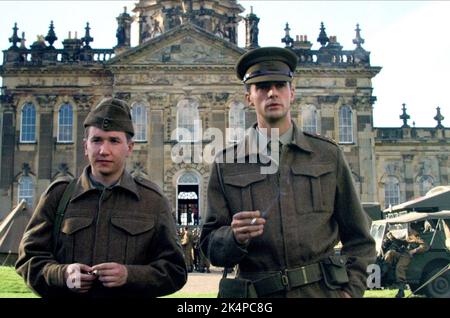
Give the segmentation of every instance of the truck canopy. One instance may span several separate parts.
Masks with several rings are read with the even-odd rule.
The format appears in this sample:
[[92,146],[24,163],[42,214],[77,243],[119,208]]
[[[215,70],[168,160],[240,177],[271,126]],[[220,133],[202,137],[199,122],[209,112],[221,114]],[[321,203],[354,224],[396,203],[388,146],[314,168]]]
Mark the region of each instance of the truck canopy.
[[435,212],[443,210],[450,210],[450,186],[438,186],[428,191],[426,195],[391,207],[384,210],[384,212],[416,211],[417,212]]

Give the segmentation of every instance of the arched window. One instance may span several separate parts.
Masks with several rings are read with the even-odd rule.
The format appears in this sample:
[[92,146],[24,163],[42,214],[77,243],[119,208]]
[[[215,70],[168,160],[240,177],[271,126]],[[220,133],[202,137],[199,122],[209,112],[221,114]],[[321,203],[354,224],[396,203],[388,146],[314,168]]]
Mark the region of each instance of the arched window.
[[423,175],[419,180],[419,188],[420,196],[422,196],[426,195],[427,192],[433,188],[434,184],[434,180],[431,176],[427,175]]
[[317,111],[315,106],[313,105],[304,105],[302,109],[302,122],[303,124],[302,128],[304,131],[316,134],[318,133],[317,120]]
[[23,176],[19,179],[18,186],[18,203],[20,203],[23,199],[26,201],[27,207],[31,208],[33,205],[33,194],[34,196],[33,182],[32,177],[28,176]]
[[191,172],[187,172],[180,177],[179,176],[178,184],[181,185],[198,185],[199,183],[199,179],[196,174],[195,174]]
[[229,113],[229,142],[236,142],[240,141],[243,137],[245,133],[245,107],[243,103],[235,101],[233,101],[230,106]]
[[143,142],[147,141],[147,110],[146,106],[140,103],[135,103],[132,107],[131,113],[134,129],[135,131],[134,140],[138,142]]
[[59,111],[58,120],[58,128],[57,141],[60,142],[72,142],[73,140],[73,111],[72,106],[68,103],[64,103],[61,107]]
[[384,185],[385,197],[385,206],[386,208],[392,205],[392,206],[396,205],[400,203],[400,190],[399,181],[396,177],[390,176],[388,177],[387,177]]
[[177,105],[177,141],[189,142],[198,141],[200,138],[200,123],[198,107],[198,102],[191,98],[187,98],[180,101]]
[[35,142],[36,140],[35,136],[36,126],[36,111],[35,106],[31,103],[27,103],[22,107],[21,117],[20,138],[20,142],[28,143],[29,142]]
[[352,115],[352,111],[350,107],[348,106],[342,106],[339,111],[339,142],[342,143],[353,143],[353,130]]

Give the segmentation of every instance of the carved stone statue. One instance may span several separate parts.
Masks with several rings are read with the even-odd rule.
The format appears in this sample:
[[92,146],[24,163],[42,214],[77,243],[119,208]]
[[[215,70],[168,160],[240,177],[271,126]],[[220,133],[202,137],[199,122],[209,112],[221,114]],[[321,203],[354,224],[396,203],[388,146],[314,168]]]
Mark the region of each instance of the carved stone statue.
[[152,19],[151,17],[152,25],[151,38],[157,37],[158,36],[162,34],[162,30],[160,26],[160,22],[152,17]]

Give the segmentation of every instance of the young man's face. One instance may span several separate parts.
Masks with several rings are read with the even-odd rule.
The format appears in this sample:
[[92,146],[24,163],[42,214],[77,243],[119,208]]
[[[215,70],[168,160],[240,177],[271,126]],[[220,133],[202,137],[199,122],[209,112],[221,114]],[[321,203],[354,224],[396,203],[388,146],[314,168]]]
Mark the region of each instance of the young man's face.
[[263,120],[269,126],[273,124],[286,121],[290,121],[290,106],[295,97],[295,93],[289,82],[261,82],[261,83],[250,84],[250,90],[246,94],[246,100],[250,106],[254,106],[259,120]]
[[121,131],[105,131],[96,127],[91,126],[88,131],[88,135],[84,143],[85,155],[87,156],[91,166],[93,176],[99,181],[112,182],[119,179],[125,167],[126,159],[132,152],[134,143],[131,141],[127,141],[126,133]]

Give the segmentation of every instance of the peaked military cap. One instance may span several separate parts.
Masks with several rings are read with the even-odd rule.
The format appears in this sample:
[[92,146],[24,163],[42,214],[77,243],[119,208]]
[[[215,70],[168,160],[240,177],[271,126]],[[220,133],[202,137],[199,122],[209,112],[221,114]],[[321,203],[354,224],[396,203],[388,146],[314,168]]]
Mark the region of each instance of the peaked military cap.
[[251,50],[240,57],[236,65],[236,72],[238,77],[244,84],[248,84],[271,81],[286,81],[291,82],[298,62],[298,57],[292,50],[276,47],[264,47]]
[[128,133],[132,136],[134,136],[134,130],[129,106],[125,101],[114,98],[106,98],[99,103],[94,109],[90,111],[84,122],[84,127],[93,126],[106,131],[122,131]]

